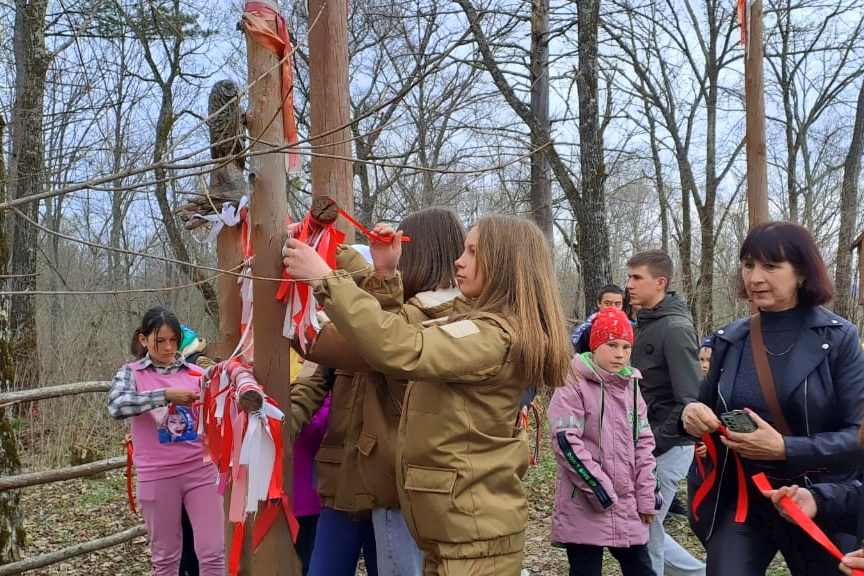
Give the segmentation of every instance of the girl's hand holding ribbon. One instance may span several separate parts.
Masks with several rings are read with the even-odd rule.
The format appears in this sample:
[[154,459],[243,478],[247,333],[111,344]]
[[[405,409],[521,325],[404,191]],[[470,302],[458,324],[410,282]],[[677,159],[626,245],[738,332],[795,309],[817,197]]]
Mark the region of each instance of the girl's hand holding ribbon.
[[322,279],[332,270],[313,248],[295,238],[289,238],[282,249],[283,259],[283,264],[288,270],[292,278],[304,282],[314,288],[321,284]]
[[384,276],[393,276],[396,272],[402,251],[402,231],[397,231],[385,224],[379,223],[374,226],[372,230],[374,237],[370,237],[369,246],[375,272]]

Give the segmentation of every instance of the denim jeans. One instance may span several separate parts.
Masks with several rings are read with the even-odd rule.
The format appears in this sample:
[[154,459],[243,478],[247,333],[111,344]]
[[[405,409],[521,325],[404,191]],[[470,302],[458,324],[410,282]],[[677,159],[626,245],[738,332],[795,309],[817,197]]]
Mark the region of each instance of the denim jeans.
[[408,530],[407,523],[400,509],[375,508],[372,512],[372,519],[374,526],[377,555],[378,576],[422,576],[424,554],[419,548]]
[[371,520],[356,521],[348,514],[323,506],[318,520],[314,545],[308,573],[309,576],[355,576],[359,557],[362,549],[368,576],[378,576],[374,528]]
[[680,481],[685,478],[694,457],[694,446],[676,446],[657,457],[657,476],[659,481],[663,502],[660,512],[649,526],[649,537],[648,548],[654,570],[658,575],[681,576],[705,576],[706,572],[705,564],[693,556],[665,532],[663,523],[678,489]]

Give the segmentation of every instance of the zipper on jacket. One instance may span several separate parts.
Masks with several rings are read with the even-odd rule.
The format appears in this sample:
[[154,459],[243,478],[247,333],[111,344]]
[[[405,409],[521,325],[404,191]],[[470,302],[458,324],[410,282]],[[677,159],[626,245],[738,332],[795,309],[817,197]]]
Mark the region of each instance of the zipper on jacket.
[[805,419],[805,423],[806,433],[808,437],[810,436],[809,417],[808,392],[809,375],[808,377],[805,377],[804,388],[804,397]]
[[[727,448],[725,452],[717,486],[717,496],[715,499],[715,503],[710,526],[706,538],[706,542],[710,539],[713,534],[713,530],[715,525],[717,512],[719,507],[720,499],[719,495],[722,487],[722,484],[729,453],[729,448]],[[725,410],[723,411],[728,411],[728,405],[719,388],[719,377],[718,380],[718,396],[722,402]],[[746,487],[739,487],[739,489],[746,489]],[[721,377],[723,371],[721,368]]]

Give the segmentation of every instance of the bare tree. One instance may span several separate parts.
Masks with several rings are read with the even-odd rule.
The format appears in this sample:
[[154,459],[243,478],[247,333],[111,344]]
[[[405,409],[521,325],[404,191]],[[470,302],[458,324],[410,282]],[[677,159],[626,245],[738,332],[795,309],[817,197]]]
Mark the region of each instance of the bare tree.
[[[174,214],[177,206],[173,206],[169,197],[169,172],[165,167],[164,161],[168,158],[173,127],[179,117],[174,104],[175,84],[191,74],[184,69],[184,58],[194,52],[199,46],[189,47],[186,42],[205,39],[210,33],[200,28],[194,16],[183,12],[183,3],[179,0],[171,0],[166,2],[143,4],[135,2],[128,6],[117,6],[124,21],[138,41],[152,76],[150,80],[155,83],[162,95],[156,122],[152,157],[154,180],[154,194],[173,255],[178,261],[187,263],[192,261]],[[212,315],[218,314],[218,303],[214,287],[205,281],[199,269],[190,264],[181,264],[182,273],[194,283],[205,299],[205,312]]]
[[[10,322],[10,298],[4,294],[7,284],[6,277],[10,251],[7,238],[5,220],[0,220],[0,391],[4,392],[12,390],[15,379],[15,367],[13,357],[14,336]],[[0,566],[19,559],[26,540],[23,524],[23,516],[20,506],[20,490],[15,490],[0,491]],[[12,425],[4,407],[0,407],[0,476],[10,476],[20,473],[21,464],[14,432]],[[0,202],[6,201],[6,175],[4,142],[6,125],[4,116],[0,113]]]
[[[12,143],[8,175],[8,196],[13,199],[27,198],[43,191],[44,178],[43,109],[46,76],[51,57],[46,49],[45,40],[47,0],[16,0],[14,43],[15,67],[15,101],[12,112]],[[39,353],[34,299],[23,293],[12,297],[10,314],[15,341],[13,351],[16,374],[16,387],[20,389],[38,386],[40,378]],[[16,218],[12,227],[11,288],[17,292],[33,291],[36,286],[36,265],[38,238],[36,229],[24,219]],[[31,202],[22,207],[22,212],[34,222],[38,219],[38,202]]]
[[864,74],[861,64],[860,46],[864,31],[864,22],[860,17],[860,3],[854,0],[833,0],[827,3],[802,2],[789,0],[771,0],[766,9],[775,16],[775,25],[766,27],[766,62],[774,76],[773,91],[769,84],[768,96],[777,98],[779,111],[776,117],[768,114],[775,131],[781,132],[783,145],[768,148],[775,151],[770,160],[785,183],[787,217],[814,229],[821,219],[814,213],[820,203],[814,201],[821,191],[815,184],[832,166],[817,163],[823,158],[821,146],[817,145],[819,124],[825,115],[830,116],[842,94]]
[[[505,101],[533,135],[536,141],[548,143],[546,150],[552,172],[576,215],[579,227],[578,234],[579,240],[577,248],[581,266],[586,306],[590,306],[600,287],[610,281],[610,270],[608,244],[608,229],[603,210],[602,185],[579,188],[569,167],[560,154],[557,145],[552,141],[550,131],[545,129],[532,112],[529,106],[523,102],[517,90],[509,81],[494,52],[493,47],[480,21],[479,14],[471,0],[456,0],[473,26],[472,31],[482,64]],[[579,24],[588,27],[597,25],[597,21],[590,22],[591,7]],[[597,163],[592,177],[603,181],[602,163]],[[512,19],[503,24],[504,28],[511,29],[516,25]],[[580,105],[591,105],[591,101],[583,100],[580,93]],[[578,5],[578,10],[581,15],[584,7],[582,1]],[[595,137],[598,144],[601,140],[599,129]],[[591,71],[579,70],[579,74],[592,73]],[[590,77],[585,80],[590,83]]]
[[835,285],[837,291],[834,303],[834,310],[838,315],[848,318],[852,317],[851,280],[851,244],[855,237],[859,210],[858,206],[859,198],[858,189],[860,177],[862,153],[864,153],[864,83],[862,83],[858,96],[854,123],[848,152],[843,167],[843,180],[840,201],[840,224],[836,256]]
[[[550,4],[549,0],[532,0],[530,66],[531,91],[530,104],[531,111],[539,124],[547,134],[551,134],[551,121],[549,109],[549,18]],[[541,134],[531,131],[531,145],[533,152],[531,159],[531,198],[532,218],[546,235],[550,245],[554,247],[552,231],[552,219],[550,167],[545,146],[546,142],[540,141]]]
[[[622,16],[606,19],[606,29],[625,56],[625,66],[635,73],[622,89],[634,91],[645,103],[644,118],[634,120],[649,132],[654,131],[658,119],[668,136],[668,148],[677,166],[681,192],[678,243],[683,286],[698,329],[706,333],[714,328],[713,307],[716,224],[716,204],[720,185],[729,174],[743,145],[743,137],[722,137],[719,128],[722,95],[727,92],[728,68],[738,57],[734,49],[734,21],[725,6],[717,0],[701,2],[685,1],[680,11],[680,3],[666,0],[658,3],[618,4]],[[699,259],[694,258],[691,204],[696,206],[700,241]],[[700,193],[693,157],[698,157],[704,165],[704,181]],[[655,160],[655,180],[658,184],[658,192],[665,194],[658,156]],[[652,138],[652,155],[657,154],[661,140],[656,134]],[[698,135],[704,130],[704,149],[697,152]],[[698,262],[698,277],[694,277],[694,264]]]

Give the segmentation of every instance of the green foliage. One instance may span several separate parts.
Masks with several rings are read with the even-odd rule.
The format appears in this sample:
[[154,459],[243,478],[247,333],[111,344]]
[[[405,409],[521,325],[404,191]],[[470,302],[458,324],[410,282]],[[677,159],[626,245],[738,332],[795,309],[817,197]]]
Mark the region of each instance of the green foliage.
[[182,11],[180,2],[173,0],[156,0],[148,2],[128,1],[113,1],[88,0],[87,5],[80,11],[89,18],[91,33],[94,37],[111,38],[119,38],[131,35],[140,39],[150,41],[169,38],[180,39],[204,38],[214,35],[215,31],[203,28],[199,23],[196,15]]

